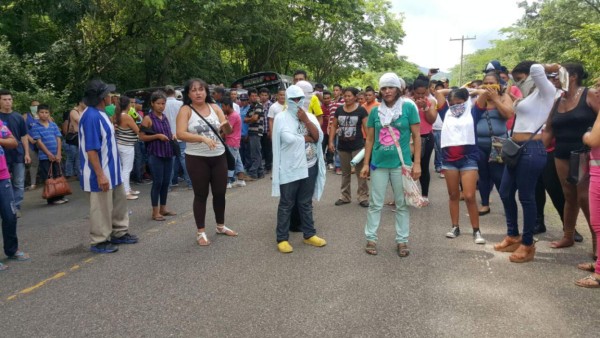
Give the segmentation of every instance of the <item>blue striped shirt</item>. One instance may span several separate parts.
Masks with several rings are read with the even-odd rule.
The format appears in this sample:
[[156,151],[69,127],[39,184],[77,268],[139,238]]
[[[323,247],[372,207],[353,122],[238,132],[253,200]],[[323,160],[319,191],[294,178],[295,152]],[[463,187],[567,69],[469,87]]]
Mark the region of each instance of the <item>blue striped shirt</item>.
[[[54,122],[50,121],[49,120],[48,125],[46,128],[40,121],[36,121],[29,132],[30,136],[36,141],[40,140],[46,147],[49,152],[54,155],[57,155],[58,146],[57,137],[61,137],[61,134],[57,126]],[[39,160],[49,160],[47,154],[40,149],[39,154]]]
[[97,176],[88,157],[88,151],[97,151],[100,163],[105,176],[108,180],[110,189],[113,189],[122,183],[121,167],[117,149],[113,125],[106,113],[101,111],[94,107],[87,107],[83,113],[79,125],[79,141],[80,163],[81,172],[80,181],[82,189],[87,192],[102,192],[98,185]]

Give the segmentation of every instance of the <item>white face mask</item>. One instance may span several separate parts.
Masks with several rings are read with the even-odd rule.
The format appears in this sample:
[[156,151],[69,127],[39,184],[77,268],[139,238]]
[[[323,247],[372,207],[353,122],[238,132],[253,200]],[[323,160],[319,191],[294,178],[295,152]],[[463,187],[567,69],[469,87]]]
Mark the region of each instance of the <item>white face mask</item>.
[[300,108],[304,109],[303,107],[305,99],[303,98],[298,102],[296,102],[291,99],[288,99],[287,102],[288,109],[287,107],[288,112],[294,116],[297,116],[298,108]]
[[313,94],[308,94],[305,98],[301,99],[300,103],[299,104],[305,112],[308,112],[310,103],[312,98]]
[[30,106],[30,111],[32,114],[33,115],[37,115],[38,106]]

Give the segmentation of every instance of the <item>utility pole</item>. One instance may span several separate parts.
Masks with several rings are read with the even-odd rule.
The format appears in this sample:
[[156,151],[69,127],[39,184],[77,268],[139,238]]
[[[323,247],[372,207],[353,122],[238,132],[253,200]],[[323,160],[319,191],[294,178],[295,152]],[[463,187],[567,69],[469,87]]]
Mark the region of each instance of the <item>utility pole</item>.
[[461,41],[461,53],[460,66],[459,81],[458,85],[461,86],[463,82],[462,81],[463,69],[463,65],[464,45],[464,41],[467,40],[475,40],[476,38],[476,36],[472,37],[465,37],[464,34],[461,38],[453,39],[451,37],[450,41]]

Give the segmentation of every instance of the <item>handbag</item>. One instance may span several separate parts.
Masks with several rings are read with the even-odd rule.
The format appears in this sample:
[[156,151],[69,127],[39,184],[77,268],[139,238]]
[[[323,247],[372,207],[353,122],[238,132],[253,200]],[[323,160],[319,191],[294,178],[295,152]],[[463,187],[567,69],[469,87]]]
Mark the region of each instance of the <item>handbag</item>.
[[589,177],[589,169],[590,152],[589,148],[585,148],[575,151],[571,151],[569,161],[569,168],[568,175],[566,179],[568,183],[576,185],[587,180]]
[[[79,145],[78,138],[78,133],[76,132],[67,132],[65,136],[65,140],[67,144],[77,146]],[[69,117],[68,128],[67,126],[67,131],[70,130],[70,119]]]
[[44,188],[42,194],[42,198],[46,199],[50,199],[56,197],[60,197],[72,194],[72,191],[70,186],[63,175],[59,164],[58,163],[59,171],[59,176],[54,177],[53,172],[53,162],[50,162],[50,167],[48,172],[48,176],[45,182]]
[[235,169],[235,165],[236,161],[235,158],[229,149],[229,148],[221,137],[220,135],[208,121],[198,112],[190,105],[189,106],[193,112],[194,111],[207,125],[208,125],[215,135],[216,135],[223,145],[225,149],[225,151],[227,162],[227,166],[229,171],[234,171]]
[[179,158],[181,157],[181,149],[178,141],[176,140],[171,139],[170,142],[172,149],[176,157]]
[[490,154],[487,161],[501,164],[503,163],[502,156],[501,156],[503,144],[506,142],[507,138],[493,135],[493,129],[489,115],[489,111],[485,111],[485,116],[487,121],[490,134],[491,142],[491,149]]
[[[517,165],[523,152],[525,146],[534,138],[537,133],[541,130],[545,123],[544,123],[535,131],[523,145],[518,144],[510,138],[507,138],[502,145],[501,154],[501,158],[503,163],[509,168],[515,168]],[[514,129],[516,122],[517,117],[515,114],[515,119],[513,125],[511,129],[511,135],[515,134],[514,133]]]
[[422,195],[419,187],[411,175],[412,167],[405,165],[401,148],[394,132],[391,126],[388,126],[388,129],[391,135],[399,155],[401,163],[402,175],[402,180],[405,200],[407,205],[417,208],[420,208],[426,205],[425,201]]

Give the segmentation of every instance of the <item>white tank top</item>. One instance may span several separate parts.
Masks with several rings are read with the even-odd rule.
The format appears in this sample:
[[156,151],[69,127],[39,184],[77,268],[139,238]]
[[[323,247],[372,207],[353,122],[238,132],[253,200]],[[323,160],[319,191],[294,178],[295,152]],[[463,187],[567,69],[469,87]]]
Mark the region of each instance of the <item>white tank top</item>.
[[[192,110],[191,115],[188,121],[188,132],[194,134],[200,135],[211,139],[216,143],[216,147],[211,150],[205,142],[186,142],[185,154],[195,156],[213,157],[222,155],[225,151],[224,146],[217,136],[205,122]],[[218,116],[209,103],[210,114],[208,117],[204,117],[213,127],[214,129],[218,131],[220,127]]]

